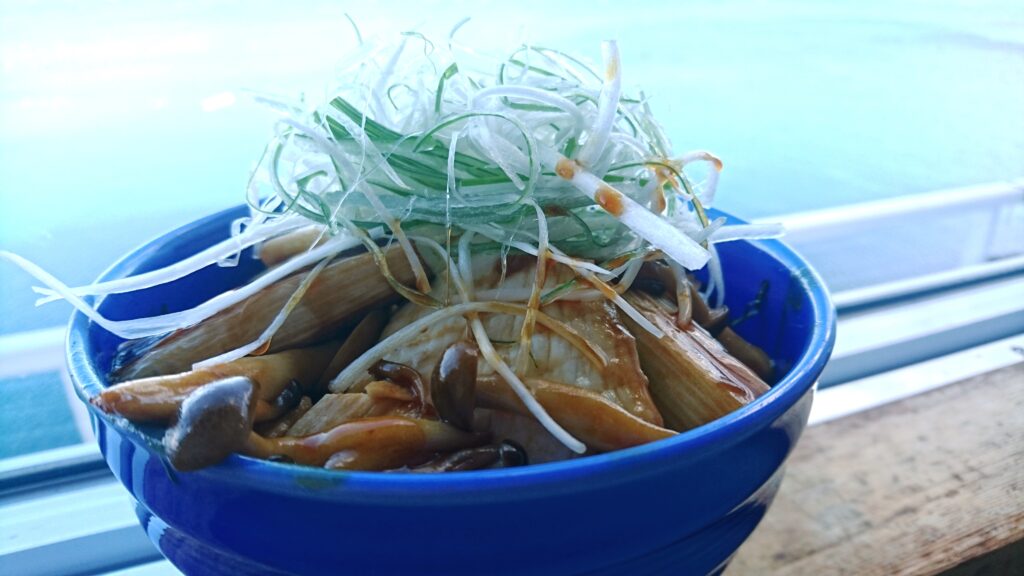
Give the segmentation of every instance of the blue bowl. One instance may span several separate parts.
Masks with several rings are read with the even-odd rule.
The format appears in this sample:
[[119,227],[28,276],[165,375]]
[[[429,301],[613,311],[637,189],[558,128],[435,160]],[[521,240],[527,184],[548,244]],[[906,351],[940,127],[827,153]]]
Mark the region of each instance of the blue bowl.
[[[720,571],[763,516],[781,481],[782,465],[806,424],[815,383],[834,345],[834,311],[820,277],[798,256],[778,241],[728,243],[719,247],[728,285],[727,304],[739,311],[768,283],[763,309],[739,327],[742,334],[765,349],[777,362],[781,377],[769,392],[749,405],[711,423],[663,441],[603,455],[521,468],[433,475],[336,472],[233,456],[220,465],[193,473],[176,473],[167,465],[159,442],[160,430],[135,426],[90,407],[96,438],[110,468],[136,500],[139,519],[160,551],[187,574],[466,574],[593,575],[706,574]],[[257,260],[243,256],[237,268],[210,267],[173,283],[136,293],[105,297],[99,307],[110,318],[127,318],[182,309],[246,281],[262,269]],[[241,207],[202,219],[141,247],[107,270],[104,280],[162,267],[228,236],[229,222],[245,213]],[[119,340],[76,313],[71,319],[67,351],[71,374],[82,400],[101,392]]]

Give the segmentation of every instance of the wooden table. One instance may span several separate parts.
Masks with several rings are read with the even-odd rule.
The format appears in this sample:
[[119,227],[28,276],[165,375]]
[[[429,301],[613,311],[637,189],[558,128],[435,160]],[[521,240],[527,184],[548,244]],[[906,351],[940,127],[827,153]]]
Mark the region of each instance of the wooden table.
[[973,574],[1024,575],[1024,364],[1017,364],[881,407],[809,428],[792,454],[778,497],[764,520],[737,555],[727,572],[729,576],[752,574],[819,575]]

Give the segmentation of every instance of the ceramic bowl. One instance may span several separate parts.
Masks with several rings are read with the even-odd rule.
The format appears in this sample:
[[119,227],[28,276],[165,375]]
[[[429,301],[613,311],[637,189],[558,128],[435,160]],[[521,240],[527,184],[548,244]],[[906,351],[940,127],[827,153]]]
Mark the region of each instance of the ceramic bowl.
[[[770,391],[754,402],[705,426],[644,446],[568,461],[517,468],[435,475],[330,471],[232,456],[220,465],[192,473],[176,473],[167,465],[159,441],[162,430],[135,426],[89,407],[96,436],[109,467],[135,499],[140,520],[158,549],[186,574],[439,575],[469,574],[590,575],[702,574],[720,572],[765,513],[781,481],[784,462],[805,427],[817,378],[832,350],[835,312],[821,280],[807,263],[780,241],[731,242],[720,246],[730,309],[741,310],[767,285],[761,312],[739,325],[738,332],[765,349],[776,361],[780,377]],[[210,267],[176,282],[136,293],[107,296],[99,305],[108,318],[128,318],[182,309],[242,283],[262,270],[258,260],[243,254],[238,267]],[[162,267],[227,237],[231,220],[246,213],[241,206],[200,220],[142,246],[111,267],[101,278],[111,279]],[[77,313],[71,319],[68,346],[69,367],[79,395],[86,400],[105,387],[113,353],[120,341]]]

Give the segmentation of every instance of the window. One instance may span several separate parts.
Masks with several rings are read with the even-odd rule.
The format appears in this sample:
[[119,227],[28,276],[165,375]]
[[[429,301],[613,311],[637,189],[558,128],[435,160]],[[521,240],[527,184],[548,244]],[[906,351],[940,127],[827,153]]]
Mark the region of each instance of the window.
[[[717,206],[745,218],[787,223],[790,242],[809,257],[833,289],[842,314],[839,351],[825,384],[842,383],[1024,331],[1024,308],[1010,296],[1020,293],[1024,262],[1024,73],[1019,54],[1020,30],[1002,24],[1009,1],[983,11],[967,6],[790,3],[782,7],[754,2],[635,8],[537,3],[489,8],[461,30],[459,40],[485,48],[514,46],[528,38],[598,57],[599,40],[612,35],[621,43],[627,87],[642,87],[678,151],[704,147],[725,159]],[[272,114],[247,102],[244,89],[317,99],[354,41],[343,6],[335,2],[306,3],[300,10],[271,4],[210,6],[199,1],[169,8],[153,1],[120,5],[67,3],[0,5],[0,248],[27,256],[70,284],[85,284],[123,253],[162,232],[243,200],[244,184],[270,132]],[[34,466],[52,466],[53,476],[95,482],[104,469],[91,453],[87,420],[62,375],[63,327],[70,309],[62,302],[35,308],[31,279],[4,262],[0,265],[0,459],[19,457],[0,466],[0,508],[19,505],[9,495],[38,480]],[[901,313],[926,316],[930,296],[964,314],[957,330],[929,326],[893,333],[893,342],[872,338],[880,320]],[[418,25],[416,10],[366,8],[352,15],[366,35]],[[93,568],[106,571],[159,557],[132,539],[130,510],[105,537],[129,543],[122,558],[98,561]],[[443,5],[430,10],[438,31],[459,21],[469,7]],[[870,360],[895,341],[905,346],[885,362]]]

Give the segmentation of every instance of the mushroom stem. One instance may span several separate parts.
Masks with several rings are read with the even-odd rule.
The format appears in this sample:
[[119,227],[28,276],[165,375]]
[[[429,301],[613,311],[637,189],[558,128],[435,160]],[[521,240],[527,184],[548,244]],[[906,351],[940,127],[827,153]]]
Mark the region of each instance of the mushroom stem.
[[[711,310],[700,294],[696,286],[691,282],[689,286],[692,305],[692,319],[703,327],[707,327],[711,319]],[[680,326],[683,330],[688,327]]]
[[717,338],[724,328],[728,327],[729,313],[728,307],[723,305],[709,310],[707,322],[701,325],[713,336]]
[[412,469],[413,472],[432,473],[477,470],[496,466],[505,467],[521,466],[527,464],[527,456],[524,449],[514,441],[506,440],[499,444],[495,444],[462,450],[433,459]]
[[433,459],[412,469],[413,472],[430,473],[435,473],[476,470],[488,468],[499,462],[500,456],[498,446],[489,445],[476,448],[462,450]]
[[767,383],[773,380],[774,364],[770,357],[759,347],[750,343],[728,326],[725,326],[717,336],[717,338],[730,354],[752,370]]
[[428,420],[400,417],[372,417],[347,422],[325,432],[301,438],[287,437],[267,439],[252,432],[241,452],[260,458],[268,458],[275,455],[285,455],[298,464],[323,466],[330,461],[332,468],[359,470],[383,470],[401,467],[418,457],[428,457],[432,453],[463,449],[486,443],[489,436],[465,432],[443,423]]
[[263,401],[257,411],[257,420],[263,421],[280,413],[271,406],[293,380],[304,386],[310,386],[318,380],[337,346],[337,341],[332,341],[318,346],[285,351],[268,355],[243,358],[226,363],[184,373],[138,379],[121,383],[106,389],[91,401],[107,413],[116,413],[136,422],[166,422],[172,418],[187,396],[197,389],[228,377],[241,376],[252,380],[258,387],[257,397]]

